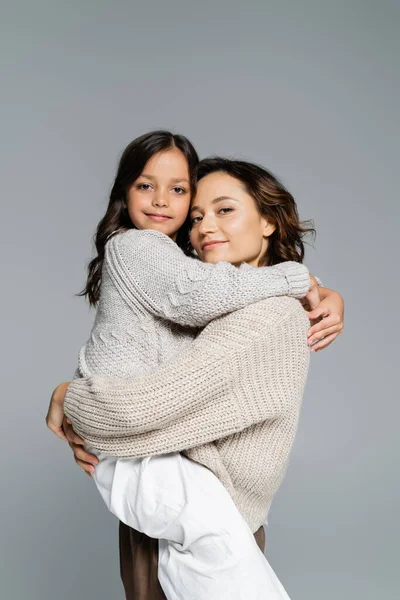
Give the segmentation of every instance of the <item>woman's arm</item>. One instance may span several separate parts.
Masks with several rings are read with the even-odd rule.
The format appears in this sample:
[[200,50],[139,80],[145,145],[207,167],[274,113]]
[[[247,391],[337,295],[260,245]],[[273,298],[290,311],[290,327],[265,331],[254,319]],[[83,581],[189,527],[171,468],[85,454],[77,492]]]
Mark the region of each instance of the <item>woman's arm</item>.
[[300,401],[308,368],[309,354],[306,342],[307,319],[299,303],[289,298],[271,298],[219,319],[210,324],[177,360],[148,375],[118,380],[96,376],[74,380],[66,393],[64,408],[76,432],[89,444],[103,452],[120,456],[142,456],[189,448],[221,438],[268,419],[276,418]]
[[283,296],[304,297],[310,289],[310,279],[308,271],[304,265],[294,262],[285,262],[271,267],[253,268],[247,265],[238,268],[228,263],[206,264],[194,258],[187,257],[175,243],[162,233],[149,230],[129,230],[110,239],[106,246],[106,266],[114,283],[127,303],[136,308],[143,306],[154,315],[187,326],[202,327],[218,317],[256,302],[272,296]]
[[[326,347],[343,331],[344,305],[342,297],[335,291],[324,288],[320,291],[323,299],[317,310],[307,313],[315,320],[320,319],[316,326],[311,327],[308,332],[308,343],[313,345],[311,349],[317,351]],[[95,467],[98,463],[97,457],[87,452],[84,448],[84,440],[76,434],[72,427],[71,422],[64,418],[63,405],[65,394],[69,383],[62,383],[54,391],[50,403],[49,410],[46,420],[48,427],[59,437],[64,438],[64,433],[74,454],[75,461],[88,476],[95,471]],[[162,452],[165,445],[165,441],[170,439],[169,434],[166,439],[162,430],[157,430],[152,432],[135,436],[136,447],[135,451],[140,452],[140,448],[151,446],[153,455]],[[174,438],[178,443],[181,448],[188,436],[188,431],[184,423],[173,423],[171,427]],[[174,451],[178,448],[168,441],[168,451]]]

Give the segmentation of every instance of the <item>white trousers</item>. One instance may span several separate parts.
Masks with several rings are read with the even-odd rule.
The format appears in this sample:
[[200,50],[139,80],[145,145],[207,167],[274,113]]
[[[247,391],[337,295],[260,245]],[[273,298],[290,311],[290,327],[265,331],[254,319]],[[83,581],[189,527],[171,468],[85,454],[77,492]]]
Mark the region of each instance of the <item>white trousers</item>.
[[88,447],[88,451],[97,455],[100,461],[96,468],[93,478],[109,510],[127,525],[153,538],[159,538],[159,560],[158,575],[160,583],[168,600],[289,600],[288,596],[257,544],[251,531],[226,489],[211,471],[178,453],[139,459],[122,459],[106,456]]

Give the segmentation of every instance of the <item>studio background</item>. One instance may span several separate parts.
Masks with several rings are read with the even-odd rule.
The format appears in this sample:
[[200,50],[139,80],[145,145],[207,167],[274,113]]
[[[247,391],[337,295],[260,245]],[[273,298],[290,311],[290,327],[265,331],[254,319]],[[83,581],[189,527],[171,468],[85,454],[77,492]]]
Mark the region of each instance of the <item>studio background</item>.
[[47,430],[44,421],[51,389],[74,374],[78,350],[90,331],[93,315],[83,299],[74,296],[85,284],[85,266],[92,255],[91,237],[104,211],[120,153],[131,139],[154,128],[167,128],[190,137],[202,157],[214,153],[244,158],[263,164],[279,175],[295,196],[302,218],[313,218],[318,232],[315,249],[307,249],[306,265],[328,285],[342,293],[346,302],[346,332],[327,350],[313,355],[300,425],[287,476],[273,504],[267,530],[267,556],[293,600],[369,600],[398,598],[399,464],[398,324],[399,272],[398,232],[400,215],[397,192],[399,123],[399,2],[386,0],[286,1],[223,0],[138,2],[93,0],[47,1],[4,1],[1,10],[1,235],[2,279],[1,409],[0,430],[2,465],[0,568],[0,596],[5,600],[123,600],[123,590],[119,578],[117,521],[105,508],[93,484],[75,465],[70,449]]

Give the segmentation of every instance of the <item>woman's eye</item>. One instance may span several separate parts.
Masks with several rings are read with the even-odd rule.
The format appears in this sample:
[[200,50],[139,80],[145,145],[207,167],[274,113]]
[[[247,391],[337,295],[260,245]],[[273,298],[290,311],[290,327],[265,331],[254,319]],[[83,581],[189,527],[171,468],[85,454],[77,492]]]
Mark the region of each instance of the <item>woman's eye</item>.
[[186,190],[184,188],[177,186],[173,188],[173,191],[178,194],[181,195],[186,193]]
[[201,219],[201,217],[195,217],[191,219],[191,224],[194,225],[198,223]]
[[233,211],[233,208],[229,207],[224,207],[226,208],[221,208],[219,212],[219,213],[224,214],[228,214],[228,213]]

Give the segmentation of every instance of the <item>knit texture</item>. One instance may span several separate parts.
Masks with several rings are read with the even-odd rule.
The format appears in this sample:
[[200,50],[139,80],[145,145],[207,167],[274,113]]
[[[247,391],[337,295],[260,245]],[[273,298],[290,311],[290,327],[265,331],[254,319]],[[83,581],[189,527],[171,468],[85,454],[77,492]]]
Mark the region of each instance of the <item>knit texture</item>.
[[[274,486],[267,482],[271,478],[265,466],[256,478],[268,487],[268,493],[260,494],[252,484],[243,484],[249,477],[247,462],[241,476],[242,462],[237,458],[242,452],[266,456],[248,437],[251,428],[237,435],[231,436],[256,422],[262,439],[269,440],[261,425],[267,419],[275,423],[281,413],[278,404],[284,400],[269,386],[267,403],[253,404],[254,378],[240,377],[246,356],[238,351],[248,346],[253,335],[260,340],[260,323],[278,332],[277,320],[293,314],[306,323],[304,312],[297,301],[283,297],[280,310],[273,302],[258,308],[252,318],[250,308],[220,319],[225,314],[272,295],[304,296],[309,289],[308,269],[297,263],[284,263],[271,267],[255,269],[246,265],[239,269],[227,263],[208,265],[187,257],[169,238],[157,232],[132,230],[114,237],[106,245],[100,301],[91,336],[80,352],[79,371],[85,378],[77,379],[71,384],[65,402],[65,411],[71,418],[75,428],[88,444],[107,454],[136,457],[188,449],[187,455],[213,470],[228,489],[254,531],[264,522]],[[267,364],[282,368],[272,346]],[[215,319],[213,323],[191,344],[198,329]],[[280,474],[285,461],[282,457],[275,466]],[[276,475],[272,454],[266,462]],[[300,378],[296,399],[301,398],[302,384]],[[131,376],[144,373],[152,373],[143,379]],[[304,333],[301,338],[303,349],[307,350]],[[264,361],[257,373],[266,373]],[[166,366],[161,371],[153,372],[163,362]],[[171,361],[180,351],[177,362]],[[292,424],[291,436],[296,429]],[[232,362],[226,360],[232,354]]]
[[145,230],[129,230],[110,239],[106,245],[99,304],[90,338],[81,349],[79,357],[79,371],[81,375],[100,374],[121,377],[148,371],[172,357],[194,338],[197,328],[205,326],[213,319],[268,297],[286,295],[302,298],[309,290],[309,275],[306,266],[295,262],[286,262],[270,267],[254,268],[244,265],[239,269],[224,261],[216,265],[205,264],[194,258],[187,257],[172,240],[160,232]]

